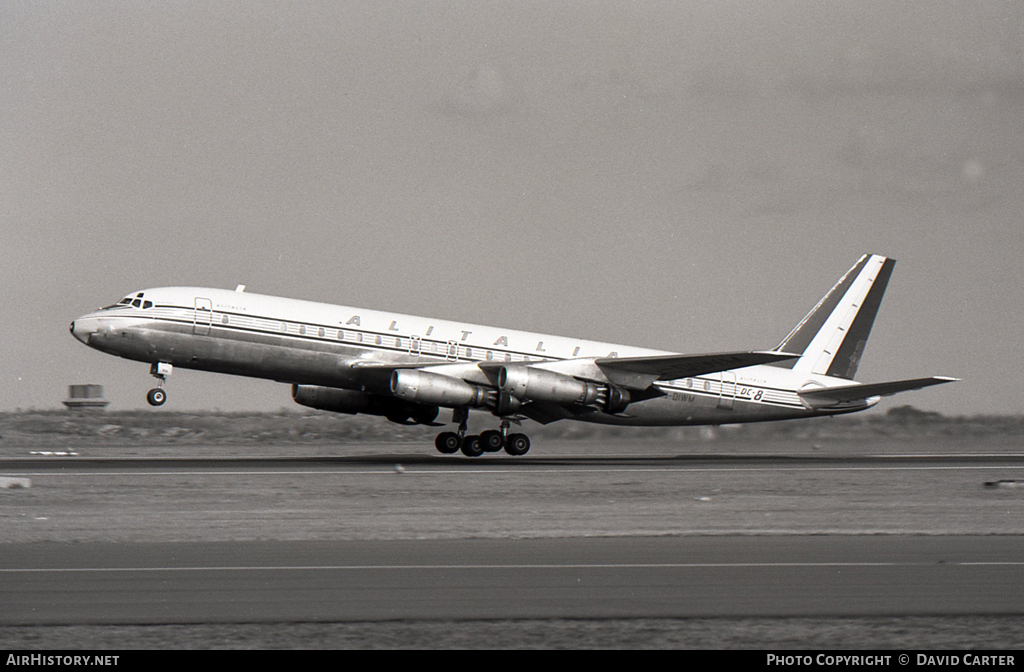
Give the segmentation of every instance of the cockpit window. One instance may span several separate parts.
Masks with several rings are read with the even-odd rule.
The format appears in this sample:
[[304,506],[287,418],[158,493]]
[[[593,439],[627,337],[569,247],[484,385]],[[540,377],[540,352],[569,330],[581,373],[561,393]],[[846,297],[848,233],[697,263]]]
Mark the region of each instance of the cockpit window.
[[132,306],[138,308],[147,309],[153,307],[153,302],[149,300],[144,300],[144,292],[140,292],[133,296],[130,295],[122,299],[116,304],[106,307],[109,308],[113,308],[119,306]]

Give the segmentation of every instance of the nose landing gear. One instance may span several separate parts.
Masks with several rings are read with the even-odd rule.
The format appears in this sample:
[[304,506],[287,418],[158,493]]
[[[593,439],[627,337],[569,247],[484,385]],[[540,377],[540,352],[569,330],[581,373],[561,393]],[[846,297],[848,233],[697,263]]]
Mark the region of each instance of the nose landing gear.
[[165,363],[154,363],[151,367],[150,372],[158,381],[157,387],[148,391],[146,398],[148,403],[153,406],[160,406],[165,403],[167,396],[164,390],[162,389],[167,377],[173,372],[173,368],[171,364]]

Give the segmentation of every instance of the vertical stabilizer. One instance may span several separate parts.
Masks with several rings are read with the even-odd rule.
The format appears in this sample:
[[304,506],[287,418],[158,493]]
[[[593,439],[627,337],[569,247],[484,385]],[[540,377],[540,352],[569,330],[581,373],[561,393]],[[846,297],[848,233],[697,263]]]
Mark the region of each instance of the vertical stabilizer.
[[804,372],[853,379],[896,260],[879,255],[866,254],[845,274],[774,350],[802,354],[796,361],[777,365]]

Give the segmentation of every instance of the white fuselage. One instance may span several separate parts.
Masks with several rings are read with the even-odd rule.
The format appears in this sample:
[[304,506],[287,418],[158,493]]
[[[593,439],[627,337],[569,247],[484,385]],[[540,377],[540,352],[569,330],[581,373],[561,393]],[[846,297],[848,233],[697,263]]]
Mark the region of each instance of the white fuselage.
[[[171,287],[142,290],[143,299],[104,308],[75,319],[72,334],[90,347],[133,360],[279,381],[284,383],[356,390],[387,396],[389,375],[378,371],[378,365],[417,368],[485,386],[495,384],[487,364],[526,365],[600,383],[610,382],[594,359],[610,357],[649,357],[674,354],[669,352],[400,314],[212,288]],[[586,413],[572,419],[611,424],[640,425],[721,424],[802,417],[860,410],[876,403],[878,398],[840,408],[814,409],[801,401],[797,390],[848,383],[815,373],[770,365],[759,365],[699,376],[654,382],[655,394],[631,403],[623,413]]]

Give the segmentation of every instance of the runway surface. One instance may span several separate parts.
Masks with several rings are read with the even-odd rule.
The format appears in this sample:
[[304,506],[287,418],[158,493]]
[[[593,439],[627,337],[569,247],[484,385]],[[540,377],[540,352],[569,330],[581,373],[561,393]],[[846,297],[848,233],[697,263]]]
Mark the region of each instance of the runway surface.
[[0,624],[9,629],[29,625],[389,622],[486,622],[539,619],[614,619],[620,624],[672,618],[842,618],[1011,617],[1024,613],[1024,486],[1024,456],[1018,450],[887,453],[882,444],[847,455],[691,454],[566,453],[512,458],[502,455],[473,459],[377,448],[361,454],[252,456],[150,457],[137,455],[9,456],[0,460],[0,474],[32,481],[28,489],[1,490],[0,543]]
[[30,490],[1,490],[0,524],[5,542],[59,541],[94,542],[524,538],[754,534],[1024,534],[1024,486],[1024,455],[1016,453],[854,455],[646,455],[612,454],[470,458],[405,453],[378,447],[379,452],[336,456],[206,457],[197,458],[125,456],[11,457],[0,460],[0,474],[32,481]]
[[499,453],[469,459],[460,455],[442,456],[424,448],[417,452],[385,452],[324,455],[282,454],[266,455],[258,449],[247,449],[244,454],[216,455],[204,450],[202,455],[188,455],[187,447],[177,451],[180,455],[97,455],[72,451],[22,451],[29,455],[0,457],[0,468],[4,473],[12,471],[62,472],[72,470],[123,470],[152,468],[165,469],[241,469],[246,467],[258,470],[293,469],[325,470],[345,468],[365,469],[382,468],[390,470],[397,464],[429,470],[455,468],[465,471],[473,467],[512,470],[552,467],[613,469],[617,466],[663,468],[693,467],[708,470],[718,469],[857,468],[893,469],[918,467],[975,469],[996,465],[1024,467],[1024,449],[962,452],[929,452],[925,450],[887,453],[881,445],[876,453],[852,452],[848,453],[798,454],[730,453],[632,454],[624,450],[617,454],[579,452],[570,454],[560,452],[514,457]]
[[902,536],[868,537],[823,536],[705,537],[499,540],[125,544],[15,544],[5,546],[0,565],[1,623],[5,625],[367,621],[401,619],[655,618],[725,616],[826,616],[970,614],[1024,614],[1024,537]]

